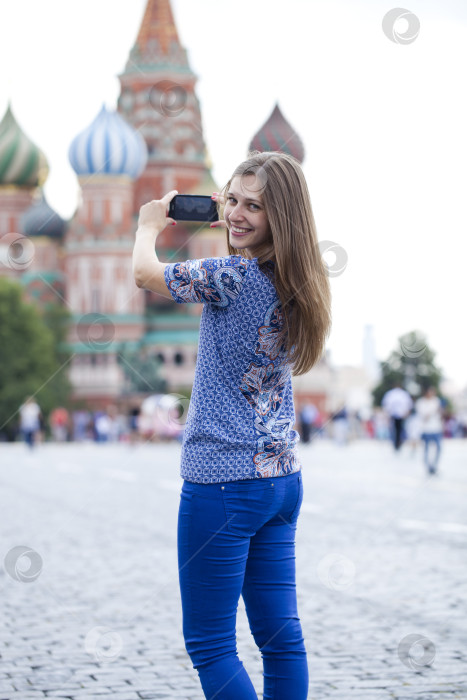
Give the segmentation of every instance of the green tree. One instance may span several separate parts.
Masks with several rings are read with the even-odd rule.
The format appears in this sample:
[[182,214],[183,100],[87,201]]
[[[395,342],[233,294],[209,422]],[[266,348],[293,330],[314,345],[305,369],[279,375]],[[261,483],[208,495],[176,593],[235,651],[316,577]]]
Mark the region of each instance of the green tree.
[[138,392],[152,394],[161,393],[165,393],[167,389],[167,382],[160,375],[160,362],[156,357],[149,355],[137,350],[129,350],[124,344],[117,356],[118,361],[124,371],[127,382],[127,389],[128,393]]
[[72,315],[65,306],[55,303],[46,306],[42,313],[42,317],[46,326],[52,334],[53,338],[54,359],[57,370],[44,387],[39,395],[42,402],[43,412],[47,417],[52,409],[58,406],[62,406],[70,410],[75,407],[70,402],[72,387],[69,377],[70,361],[72,357],[72,353],[66,342],[68,328],[72,319]]
[[439,386],[442,379],[442,371],[434,364],[435,352],[429,347],[424,334],[418,330],[414,330],[399,337],[397,350],[392,351],[387,361],[381,363],[382,374],[380,383],[373,390],[373,398],[375,407],[381,405],[382,398],[386,392],[393,387],[395,383],[399,383],[415,398],[421,395],[428,386],[433,386],[439,394]]
[[18,410],[27,396],[33,395],[46,419],[54,406],[67,404],[70,387],[68,373],[70,354],[63,350],[59,350],[59,342],[65,338],[68,313],[58,306],[49,308],[41,312],[37,306],[24,301],[22,286],[18,282],[0,277],[0,433],[8,439],[13,439],[19,422]]

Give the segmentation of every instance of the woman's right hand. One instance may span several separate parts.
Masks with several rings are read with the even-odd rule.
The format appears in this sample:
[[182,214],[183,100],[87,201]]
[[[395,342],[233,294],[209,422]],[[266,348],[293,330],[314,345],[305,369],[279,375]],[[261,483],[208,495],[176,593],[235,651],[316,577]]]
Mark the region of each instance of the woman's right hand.
[[[225,201],[223,196],[218,193],[214,193],[211,197],[211,199],[215,201],[221,203],[219,204],[224,205]],[[219,220],[210,224],[211,229],[212,228],[219,227],[226,228],[227,226],[225,220]]]

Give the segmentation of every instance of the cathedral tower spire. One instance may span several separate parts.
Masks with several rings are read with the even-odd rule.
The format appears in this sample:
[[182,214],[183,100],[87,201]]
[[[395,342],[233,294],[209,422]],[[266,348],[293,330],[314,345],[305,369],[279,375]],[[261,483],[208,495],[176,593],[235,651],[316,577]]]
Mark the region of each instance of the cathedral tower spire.
[[[175,188],[181,193],[193,191],[203,180],[206,174],[206,153],[199,102],[195,92],[196,77],[189,65],[185,49],[181,46],[169,0],[148,0],[137,38],[129,56],[124,72],[120,75],[121,93],[118,102],[118,110],[125,120],[141,133],[148,147],[148,160],[146,168],[135,184],[134,211],[136,215],[141,205]],[[162,247],[179,248],[181,241],[169,240],[165,233],[160,242]]]
[[150,0],[147,4],[136,42],[140,52],[143,53],[151,46],[151,42],[157,41],[158,46],[163,54],[167,55],[172,44],[180,44],[171,6],[169,0]]

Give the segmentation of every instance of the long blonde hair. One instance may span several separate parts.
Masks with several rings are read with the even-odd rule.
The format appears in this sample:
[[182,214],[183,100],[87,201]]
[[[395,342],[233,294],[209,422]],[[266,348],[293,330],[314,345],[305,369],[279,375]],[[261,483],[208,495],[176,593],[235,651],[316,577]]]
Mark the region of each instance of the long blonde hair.
[[[308,187],[299,161],[285,153],[251,151],[248,156],[235,170],[221,193],[225,200],[233,177],[255,175],[255,192],[260,192],[272,235],[270,240],[259,249],[258,263],[262,268],[268,259],[275,263],[274,284],[281,303],[284,322],[277,340],[278,347],[283,347],[292,366],[293,375],[305,374],[321,359],[331,327],[331,293],[329,280],[319,247]],[[250,257],[247,250],[233,248],[229,242],[229,234],[227,230],[227,245],[230,254]]]

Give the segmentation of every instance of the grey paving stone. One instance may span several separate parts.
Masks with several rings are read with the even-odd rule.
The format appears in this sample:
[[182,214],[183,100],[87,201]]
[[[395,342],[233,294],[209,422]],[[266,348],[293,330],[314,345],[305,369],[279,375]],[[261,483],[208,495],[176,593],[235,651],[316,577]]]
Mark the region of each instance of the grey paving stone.
[[[0,689],[11,683],[16,689],[7,700],[72,696],[73,700],[125,696],[203,699],[199,680],[184,647],[176,552],[177,515],[180,487],[178,445],[140,446],[130,453],[116,445],[42,445],[32,457],[19,445],[0,445],[0,513],[9,527],[0,534],[1,552],[23,543],[32,547],[42,556],[43,569],[34,583],[20,584],[0,568],[2,605],[7,619],[0,645]],[[436,482],[425,479],[421,459],[413,460],[408,453],[393,454],[388,444],[357,442],[341,449],[325,441],[302,447],[304,502],[297,532],[297,579],[298,605],[310,666],[310,700],[410,698],[424,700],[467,696],[465,685],[467,634],[462,620],[467,600],[465,585],[465,534],[455,524],[466,525],[465,498],[467,491],[467,441],[444,441],[442,457],[443,474]],[[400,661],[397,648],[409,634],[422,634],[432,641],[436,652],[433,665],[417,676]],[[251,636],[241,598],[238,611],[238,652],[261,698],[262,658]],[[87,635],[96,627],[107,627],[120,636],[121,647],[113,663],[100,663],[84,648]],[[326,561],[337,553],[353,568],[348,587],[339,587],[339,573],[326,568]],[[112,478],[111,469],[134,473],[135,482]]]
[[156,692],[150,692],[146,693],[140,693],[140,697],[144,700],[149,700],[166,698],[170,698],[171,696],[170,694],[163,692],[158,693]]
[[0,695],[0,700],[39,700],[47,696],[41,691],[22,691],[19,693],[15,693],[11,695],[5,696]]
[[72,685],[66,684],[61,687],[54,690],[49,690],[45,691],[47,696],[54,697],[60,697],[65,694],[72,695],[78,691],[83,689],[81,685],[77,684]]

